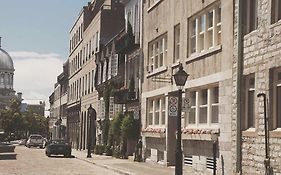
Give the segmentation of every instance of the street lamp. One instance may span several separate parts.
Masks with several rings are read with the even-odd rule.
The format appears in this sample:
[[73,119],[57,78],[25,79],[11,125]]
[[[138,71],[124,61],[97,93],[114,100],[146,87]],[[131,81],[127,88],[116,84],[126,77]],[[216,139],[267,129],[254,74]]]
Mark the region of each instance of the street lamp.
[[175,175],[182,175],[182,164],[183,156],[182,158],[181,140],[181,117],[182,99],[182,89],[184,86],[189,75],[184,71],[181,62],[179,65],[179,70],[173,75],[174,77],[175,82],[178,87],[178,96],[179,100],[178,105],[178,112],[177,131],[177,141],[176,152],[176,156]]
[[91,106],[91,103],[88,109],[88,133],[87,146],[88,144],[87,148],[88,146],[87,158],[91,158],[91,154],[92,140],[92,119],[96,120],[94,119],[96,119],[96,113],[95,109]]

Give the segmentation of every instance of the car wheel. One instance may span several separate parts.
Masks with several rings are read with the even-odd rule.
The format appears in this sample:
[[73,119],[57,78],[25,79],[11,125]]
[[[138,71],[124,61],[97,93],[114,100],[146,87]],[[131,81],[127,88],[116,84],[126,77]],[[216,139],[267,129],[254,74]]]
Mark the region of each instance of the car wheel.
[[29,148],[32,146],[28,145],[26,146]]

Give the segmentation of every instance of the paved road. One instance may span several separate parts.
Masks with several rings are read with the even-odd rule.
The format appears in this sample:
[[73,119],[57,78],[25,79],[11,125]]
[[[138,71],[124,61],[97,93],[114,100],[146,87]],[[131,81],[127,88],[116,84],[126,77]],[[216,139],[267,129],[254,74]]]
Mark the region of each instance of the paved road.
[[65,158],[60,156],[50,157],[45,156],[44,149],[33,148],[29,148],[22,146],[17,146],[15,150],[17,154],[17,160],[0,160],[0,175],[117,175],[117,173],[107,169],[102,168],[86,162],[79,160],[75,158]]

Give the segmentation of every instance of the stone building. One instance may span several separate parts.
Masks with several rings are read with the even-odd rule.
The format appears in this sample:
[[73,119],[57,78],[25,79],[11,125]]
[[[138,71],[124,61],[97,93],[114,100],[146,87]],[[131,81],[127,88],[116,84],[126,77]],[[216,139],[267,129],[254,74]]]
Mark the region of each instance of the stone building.
[[63,66],[63,72],[58,76],[57,77],[57,81],[54,86],[54,91],[50,97],[49,96],[50,104],[50,115],[49,124],[50,128],[51,136],[52,139],[65,138],[67,137],[66,129],[67,125],[67,98],[68,78],[68,62],[65,62]]
[[[280,90],[281,74],[281,51],[280,53],[281,45],[281,2],[278,0],[235,0],[234,42],[233,79],[233,104],[232,129],[233,150],[235,150],[233,156],[234,160],[233,165],[234,171],[246,174],[265,174],[265,166],[264,161],[269,158],[270,171],[275,174],[281,174],[281,156],[280,152],[281,148],[281,112],[280,108],[281,96]],[[266,101],[267,107],[266,112],[268,120],[269,145],[268,156],[266,156],[265,137],[265,125],[264,118],[265,114],[264,105],[264,98],[256,95],[263,92],[266,96]]]
[[214,160],[217,160],[217,172],[220,174],[232,174],[232,168],[231,132],[232,84],[233,22],[233,9],[234,2],[227,0],[204,0],[200,1],[188,0],[148,0],[143,3],[143,53],[144,67],[141,102],[142,134],[145,158],[151,161],[160,162],[166,165],[175,165],[175,156],[176,140],[175,136],[176,130],[176,117],[168,116],[168,94],[177,90],[172,78],[178,69],[179,63],[182,63],[184,69],[189,75],[187,82],[183,90],[184,96],[189,98],[191,106],[189,110],[182,113],[182,139],[184,159],[184,164],[203,174],[210,174],[215,164]]
[[[86,149],[88,130],[88,115],[87,110],[91,104],[98,113],[98,105],[99,97],[95,87],[95,83],[99,59],[101,55],[104,46],[110,41],[112,37],[118,33],[123,25],[120,21],[123,16],[123,7],[118,1],[108,0],[94,0],[88,3],[88,5],[83,8],[73,26],[70,32],[70,42],[69,67],[70,77],[69,75],[68,102],[68,121],[71,123],[68,130],[72,146],[78,149]],[[100,129],[99,125],[95,124],[97,128],[95,135],[100,136]],[[98,121],[101,120],[101,115],[98,115]],[[94,138],[92,142],[95,142]]]

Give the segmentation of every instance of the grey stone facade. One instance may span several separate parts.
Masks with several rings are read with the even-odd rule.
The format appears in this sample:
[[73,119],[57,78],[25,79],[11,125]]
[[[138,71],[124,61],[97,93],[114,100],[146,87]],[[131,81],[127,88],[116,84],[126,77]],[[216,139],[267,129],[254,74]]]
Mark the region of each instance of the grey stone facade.
[[[270,79],[272,69],[277,68],[281,66],[281,43],[280,45],[281,37],[281,21],[271,24],[271,1],[267,0],[257,0],[257,18],[258,20],[257,29],[248,34],[243,37],[243,78],[250,74],[254,74],[255,82],[255,106],[254,111],[255,122],[253,130],[242,130],[242,174],[265,174],[265,168],[264,162],[265,156],[265,141],[264,137],[265,133],[264,126],[264,111],[263,98],[258,98],[257,93],[264,92],[269,100],[267,112],[267,115],[269,119],[269,139],[270,149],[269,153],[270,157],[270,164],[275,175],[281,173],[281,164],[280,166],[281,158],[281,135],[280,131],[273,126],[273,114],[272,107],[277,104],[272,102],[273,96],[271,90],[273,85]],[[233,157],[233,165],[237,164],[236,152],[235,148],[239,142],[236,139],[237,134],[236,130],[237,122],[237,103],[241,103],[237,99],[237,61],[238,57],[237,50],[239,46],[237,42],[238,30],[238,0],[236,0],[235,3],[234,46],[233,73],[233,100],[232,123],[232,133]],[[233,166],[233,172],[235,172],[235,166]],[[239,116],[243,119],[244,115]]]

